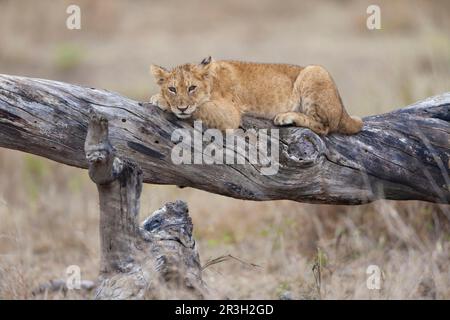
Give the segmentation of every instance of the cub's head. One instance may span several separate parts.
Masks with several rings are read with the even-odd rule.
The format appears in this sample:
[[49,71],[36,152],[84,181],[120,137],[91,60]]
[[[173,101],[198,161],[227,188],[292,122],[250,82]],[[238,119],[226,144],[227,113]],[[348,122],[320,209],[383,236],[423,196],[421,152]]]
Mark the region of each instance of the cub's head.
[[196,109],[199,106],[210,99],[210,95],[212,82],[211,57],[203,59],[200,64],[186,64],[176,67],[171,71],[159,66],[151,65],[151,72],[160,88],[160,94],[175,115],[181,119],[189,118]]

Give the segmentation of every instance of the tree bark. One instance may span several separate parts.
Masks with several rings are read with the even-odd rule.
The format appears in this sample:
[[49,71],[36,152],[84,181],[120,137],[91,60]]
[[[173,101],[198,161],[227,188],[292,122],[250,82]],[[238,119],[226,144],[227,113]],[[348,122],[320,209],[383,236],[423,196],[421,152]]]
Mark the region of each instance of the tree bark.
[[141,228],[138,224],[140,197],[142,186],[142,172],[137,165],[128,160],[123,160],[116,156],[114,148],[109,141],[108,120],[92,111],[85,144],[86,159],[89,165],[89,175],[96,184],[98,189],[100,202],[100,232],[101,256],[100,277],[95,296],[97,299],[192,298],[204,298],[208,291],[202,281],[200,260],[192,234],[193,226],[187,210],[186,204],[180,201],[167,204],[144,221]]
[[[109,139],[115,148],[118,158],[135,163],[142,171],[143,181],[147,183],[172,184],[196,188],[240,199],[261,200],[288,199],[302,202],[340,204],[358,204],[370,202],[381,198],[399,200],[421,200],[439,203],[450,203],[450,93],[442,94],[389,113],[364,118],[364,128],[358,135],[346,136],[336,134],[320,137],[307,129],[290,127],[280,129],[279,170],[276,175],[262,175],[263,166],[258,164],[212,164],[175,165],[171,159],[171,152],[176,143],[171,140],[174,130],[180,128],[193,130],[192,124],[160,110],[152,105],[134,101],[112,92],[52,81],[4,75],[0,75],[0,146],[35,154],[73,166],[88,168],[83,148],[88,127],[90,107],[109,120]],[[271,121],[246,117],[243,124],[243,129],[258,128],[274,128]],[[243,156],[245,150],[233,150],[235,156]],[[220,147],[223,141],[215,141]]]

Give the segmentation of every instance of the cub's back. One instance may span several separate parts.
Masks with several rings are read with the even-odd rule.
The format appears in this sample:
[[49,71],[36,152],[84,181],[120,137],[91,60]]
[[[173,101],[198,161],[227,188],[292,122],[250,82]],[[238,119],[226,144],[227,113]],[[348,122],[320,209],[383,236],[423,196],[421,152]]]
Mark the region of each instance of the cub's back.
[[237,61],[216,61],[216,78],[219,84],[218,90],[225,91],[229,90],[233,92],[235,97],[242,103],[243,108],[250,112],[254,109],[259,113],[262,112],[273,113],[274,107],[281,106],[287,106],[287,102],[291,94],[294,82],[300,73],[304,68],[296,65],[243,62]]

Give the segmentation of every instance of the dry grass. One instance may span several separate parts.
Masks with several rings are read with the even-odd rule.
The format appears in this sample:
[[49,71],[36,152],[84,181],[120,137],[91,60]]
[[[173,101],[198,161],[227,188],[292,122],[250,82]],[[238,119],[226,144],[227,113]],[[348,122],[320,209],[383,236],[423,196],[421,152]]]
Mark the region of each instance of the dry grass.
[[[381,1],[383,31],[365,30],[365,10],[369,2],[353,1],[309,3],[292,0],[280,2],[264,0],[214,2],[207,5],[199,1],[180,2],[70,1],[81,4],[83,19],[82,31],[65,30],[65,2],[0,1],[0,72],[56,79],[116,90],[137,99],[147,99],[156,89],[146,70],[151,61],[168,66],[199,59],[209,54],[219,58],[288,62],[302,64],[319,63],[331,70],[341,90],[344,101],[352,113],[363,115],[383,112],[450,88],[450,22],[445,16],[449,9],[448,1]],[[142,196],[142,219],[167,201],[181,199],[188,201],[203,263],[228,254],[237,257],[205,268],[205,281],[231,298],[276,298],[289,296],[299,299],[417,298],[450,299],[450,208],[425,203],[380,201],[370,205],[350,207],[300,204],[284,201],[258,203],[231,199],[199,191],[168,186],[146,186]],[[96,190],[84,171],[51,162],[37,157],[8,150],[0,150],[0,299],[33,299],[31,292],[37,285],[50,279],[63,278],[68,265],[80,265],[84,279],[94,279],[98,269],[98,215]],[[368,290],[366,268],[372,264],[378,265],[383,272],[382,290]],[[60,294],[46,298],[81,298],[87,295],[70,291],[67,296]]]

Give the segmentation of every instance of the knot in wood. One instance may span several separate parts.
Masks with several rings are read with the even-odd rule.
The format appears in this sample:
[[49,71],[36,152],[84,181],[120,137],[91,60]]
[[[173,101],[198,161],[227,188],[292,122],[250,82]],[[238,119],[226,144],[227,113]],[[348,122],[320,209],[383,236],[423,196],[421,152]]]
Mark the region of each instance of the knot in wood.
[[290,165],[305,167],[313,165],[319,162],[324,153],[325,147],[324,143],[320,137],[309,129],[301,128],[295,128],[287,131],[282,138],[287,144],[282,146],[282,153]]

